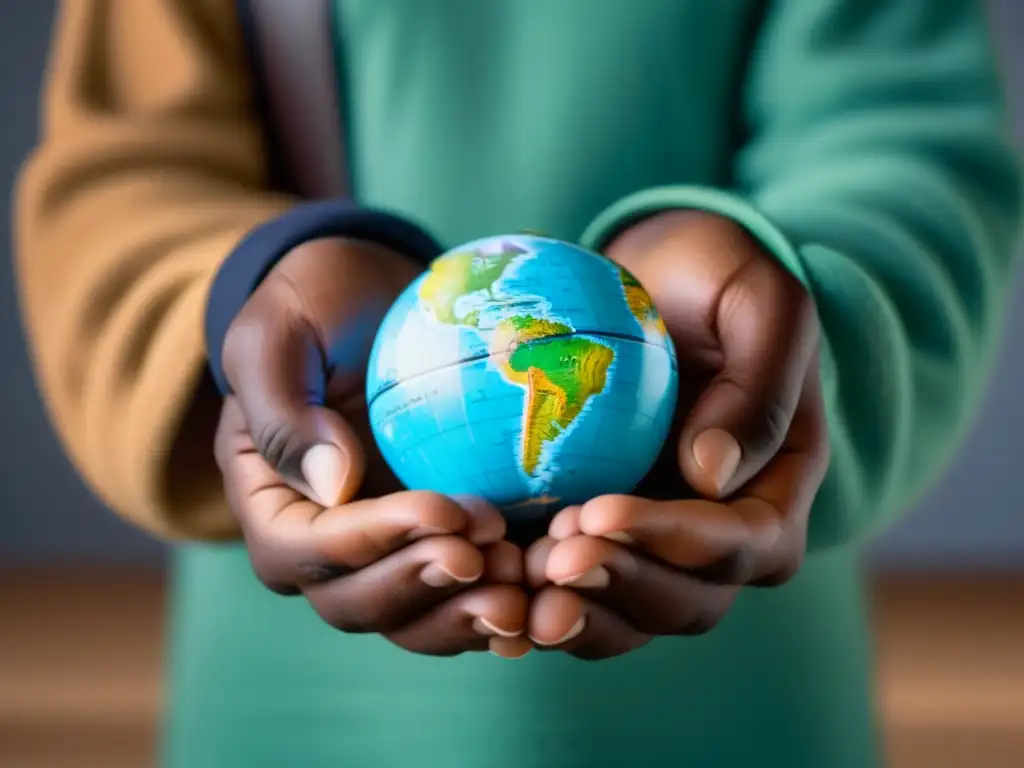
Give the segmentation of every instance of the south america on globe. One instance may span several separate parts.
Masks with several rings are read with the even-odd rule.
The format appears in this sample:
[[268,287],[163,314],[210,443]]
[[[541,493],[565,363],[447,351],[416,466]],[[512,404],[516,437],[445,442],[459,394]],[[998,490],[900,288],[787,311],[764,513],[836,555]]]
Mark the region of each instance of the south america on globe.
[[678,375],[674,346],[648,294],[632,275],[607,258],[566,242],[534,235],[512,235],[477,240],[443,254],[403,292],[384,318],[371,351],[366,386],[371,427],[381,453],[399,480],[410,489],[487,498],[510,519],[545,516],[600,495],[631,492],[652,467],[668,435],[677,397]]

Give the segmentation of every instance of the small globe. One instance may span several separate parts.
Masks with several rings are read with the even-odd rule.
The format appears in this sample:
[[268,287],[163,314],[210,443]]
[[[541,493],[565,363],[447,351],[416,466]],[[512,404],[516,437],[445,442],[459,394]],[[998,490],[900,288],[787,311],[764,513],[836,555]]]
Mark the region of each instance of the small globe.
[[367,397],[371,427],[381,453],[400,481],[410,489],[487,498],[512,520],[539,517],[604,494],[631,492],[651,468],[667,437],[677,397],[678,374],[674,347],[647,293],[630,274],[606,258],[569,243],[538,236],[515,235],[477,240],[445,253],[396,300],[379,329],[368,364]]

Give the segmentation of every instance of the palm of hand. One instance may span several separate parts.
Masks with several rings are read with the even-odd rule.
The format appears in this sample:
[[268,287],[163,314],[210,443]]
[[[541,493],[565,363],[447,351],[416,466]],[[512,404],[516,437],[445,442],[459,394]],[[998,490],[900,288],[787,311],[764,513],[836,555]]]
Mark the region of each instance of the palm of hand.
[[377,325],[394,299],[420,269],[382,248],[328,239],[302,245],[283,260],[254,293],[228,333],[222,360],[234,393],[224,404],[216,448],[230,506],[239,522],[255,572],[268,587],[283,594],[302,594],[326,622],[347,632],[374,632],[414,652],[445,655],[490,648],[506,655],[521,655],[524,649],[512,639],[522,633],[526,610],[520,550],[503,541],[506,524],[493,508],[427,493],[403,492],[381,458],[370,432],[363,391],[367,357]]
[[681,373],[677,423],[658,462],[634,496],[603,497],[560,513],[527,555],[528,580],[537,591],[529,621],[530,634],[540,647],[562,649],[584,658],[606,658],[640,647],[656,635],[681,635],[707,631],[725,614],[742,585],[784,583],[798,568],[802,559],[809,509],[828,463],[828,446],[817,364],[817,322],[813,304],[803,287],[744,230],[731,221],[699,212],[672,212],[641,223],[614,241],[606,253],[632,272],[649,291],[677,347]]

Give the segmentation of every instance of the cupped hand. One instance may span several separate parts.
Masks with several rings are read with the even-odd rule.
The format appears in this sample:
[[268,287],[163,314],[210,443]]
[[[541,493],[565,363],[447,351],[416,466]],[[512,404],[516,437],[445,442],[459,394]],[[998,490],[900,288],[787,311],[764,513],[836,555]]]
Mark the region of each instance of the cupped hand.
[[614,240],[605,253],[633,273],[650,293],[676,346],[681,379],[678,421],[665,456],[634,496],[605,496],[563,511],[550,524],[549,535],[534,544],[527,555],[527,578],[537,592],[530,609],[527,629],[536,646],[563,650],[585,659],[607,658],[638,648],[657,636],[698,634],[712,629],[725,616],[742,586],[778,586],[794,576],[803,561],[809,512],[828,465],[829,447],[818,362],[818,322],[813,302],[803,286],[743,228],[728,219],[692,210],[660,214],[631,228]]
[[378,453],[369,430],[363,388],[367,359],[377,327],[394,299],[421,271],[400,255],[373,244],[337,239],[308,242],[288,254],[258,287],[227,333],[221,358],[233,394],[224,401],[215,449],[230,508],[238,521],[255,571],[262,583],[280,594],[303,595],[328,624],[348,633],[379,633],[404,649],[423,654],[448,655],[489,649],[503,656],[521,656],[530,646],[522,638],[527,610],[521,550],[505,541],[505,520],[484,502],[402,490]]

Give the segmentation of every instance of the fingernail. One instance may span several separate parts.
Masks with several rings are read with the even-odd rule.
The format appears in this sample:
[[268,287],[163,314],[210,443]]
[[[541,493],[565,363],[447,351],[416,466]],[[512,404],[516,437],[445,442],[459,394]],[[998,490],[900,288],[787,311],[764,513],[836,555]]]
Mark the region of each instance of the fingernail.
[[602,588],[607,587],[610,581],[610,575],[608,570],[602,566],[595,566],[579,575],[556,581],[555,583],[562,586],[569,586],[575,588]]
[[538,645],[547,647],[560,645],[568,642],[576,637],[582,632],[586,625],[586,616],[581,616],[573,626],[560,638],[554,641],[548,642],[541,641],[531,637],[534,643]]
[[711,477],[719,494],[726,488],[738,470],[742,457],[742,452],[740,446],[734,437],[722,429],[714,428],[701,433],[694,441],[692,449],[694,458],[699,467]]
[[489,652],[502,659],[506,659],[510,660],[524,658],[532,648],[531,644],[526,639],[511,639],[499,637],[494,637],[489,642]]
[[474,630],[479,634],[490,636],[495,635],[500,637],[509,638],[517,637],[523,633],[520,631],[513,631],[500,628],[488,620],[478,616],[473,623]]
[[347,471],[347,463],[344,455],[338,447],[330,444],[320,444],[312,447],[304,455],[301,461],[301,472],[320,503],[329,507],[338,504]]
[[471,577],[460,577],[454,574],[437,563],[431,563],[424,567],[420,574],[421,580],[429,586],[437,588],[449,587],[457,583],[471,583],[475,581],[479,578],[479,574]]

